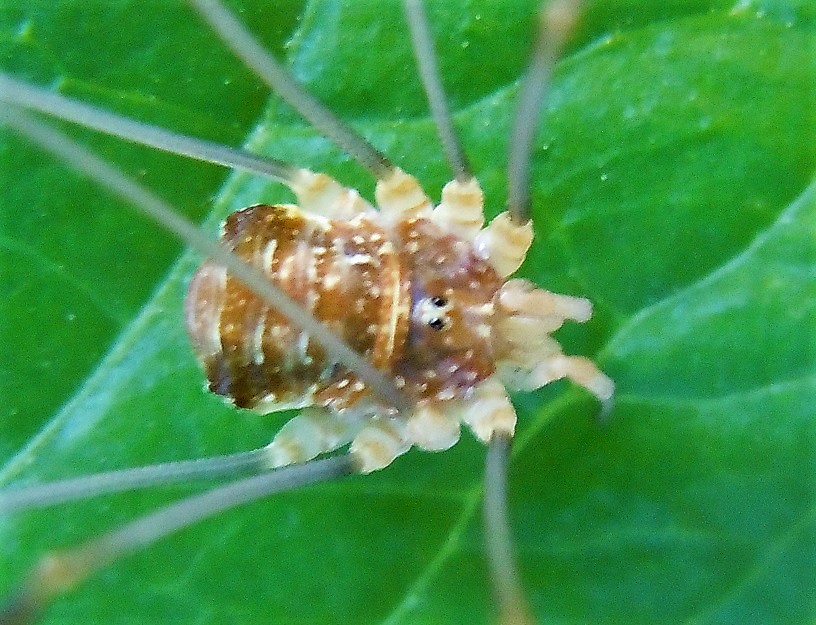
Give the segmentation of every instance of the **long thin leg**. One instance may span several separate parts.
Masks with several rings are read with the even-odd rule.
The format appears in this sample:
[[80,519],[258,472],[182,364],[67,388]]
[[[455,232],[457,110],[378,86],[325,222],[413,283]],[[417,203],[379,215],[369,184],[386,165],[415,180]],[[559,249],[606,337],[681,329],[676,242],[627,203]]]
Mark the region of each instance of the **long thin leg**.
[[0,109],[0,120],[57,156],[70,166],[131,203],[138,210],[178,236],[190,246],[221,265],[284,315],[291,323],[307,332],[337,360],[359,375],[382,400],[401,411],[407,411],[410,404],[391,379],[385,376],[272,283],[260,272],[246,264],[215,241],[211,240],[193,224],[181,216],[159,198],[92,153],[53,128],[41,123],[11,105]]
[[21,625],[30,623],[52,599],[72,589],[87,578],[114,561],[146,547],[170,534],[224,511],[276,493],[346,476],[355,472],[355,462],[349,455],[343,455],[262,473],[231,483],[168,505],[76,547],[44,556],[34,568],[25,584],[4,608],[0,609],[0,625]]
[[[0,515],[109,494],[200,479],[234,478],[241,474],[260,472],[309,461],[321,454],[333,451],[350,442],[365,430],[350,453],[363,473],[385,466],[409,448],[407,429],[400,426],[401,422],[387,418],[376,418],[367,413],[339,415],[324,409],[311,408],[290,419],[278,432],[269,445],[251,451],[207,458],[163,463],[88,475],[42,484],[0,491]],[[443,449],[451,446],[458,438],[459,423],[443,414],[430,414],[421,411],[411,416],[412,420],[421,419],[422,437],[419,441],[425,449]]]
[[26,83],[0,72],[0,100],[43,113],[135,143],[171,153],[271,177],[290,185],[299,168],[282,161],[260,156],[212,142],[188,136],[156,126],[127,118]]
[[326,136],[361,164],[370,170],[377,179],[387,178],[395,169],[393,164],[367,141],[339,119],[326,107],[307,92],[288,74],[277,60],[263,48],[253,36],[225,7],[215,0],[189,0],[191,4],[211,26],[229,48],[279,96]]
[[99,473],[47,483],[0,491],[0,515],[108,494],[189,481],[197,479],[209,479],[235,476],[241,473],[252,472],[270,468],[270,456],[268,448],[264,447],[250,451],[215,457],[165,463]]
[[503,434],[497,434],[489,442],[485,472],[484,515],[486,548],[492,582],[499,609],[499,621],[501,625],[533,625],[534,621],[531,615],[519,578],[513,548],[513,544],[507,511],[507,473],[511,442],[510,436]]
[[404,8],[410,27],[413,48],[419,71],[437,130],[455,179],[443,187],[441,202],[433,211],[431,218],[452,233],[465,240],[472,241],[482,227],[484,220],[484,195],[478,182],[472,174],[467,158],[455,129],[438,70],[438,64],[425,10],[420,0],[404,0]]
[[450,165],[458,182],[465,183],[473,178],[470,166],[455,129],[439,74],[435,51],[429,29],[427,16],[421,0],[404,0],[404,9],[409,23],[414,54],[438,133]]
[[541,17],[541,26],[528,75],[523,84],[512,133],[508,166],[508,211],[500,214],[475,236],[474,245],[478,252],[491,263],[500,276],[507,277],[518,269],[525,258],[533,239],[533,231],[530,215],[530,161],[539,111],[549,85],[552,69],[577,19],[579,0],[554,0],[545,9]]
[[395,166],[365,139],[344,123],[293,79],[273,56],[267,52],[246,28],[218,0],[188,0],[221,38],[223,42],[279,96],[315,127],[353,158],[372,172],[377,179],[376,196],[378,205],[384,213],[400,218],[430,214],[432,205],[416,179]]
[[533,142],[538,124],[538,114],[546,97],[553,68],[563,49],[577,21],[580,2],[576,0],[553,0],[545,8],[541,16],[541,24],[527,76],[522,84],[511,136],[508,163],[508,209],[514,224],[519,225],[527,223],[530,219],[530,164]]
[[301,207],[305,210],[332,217],[346,218],[371,208],[356,191],[346,188],[325,174],[318,174],[272,158],[258,156],[245,151],[174,132],[160,127],[133,120],[20,81],[0,72],[0,100],[61,119],[129,141],[171,153],[271,177],[289,186],[297,196]]
[[475,246],[503,278],[507,277],[520,267],[532,242],[533,234],[530,205],[530,163],[539,111],[545,97],[553,68],[577,20],[579,0],[555,0],[546,6],[541,16],[541,25],[528,75],[523,83],[513,127],[508,160],[508,211],[499,215],[483,230],[476,237]]

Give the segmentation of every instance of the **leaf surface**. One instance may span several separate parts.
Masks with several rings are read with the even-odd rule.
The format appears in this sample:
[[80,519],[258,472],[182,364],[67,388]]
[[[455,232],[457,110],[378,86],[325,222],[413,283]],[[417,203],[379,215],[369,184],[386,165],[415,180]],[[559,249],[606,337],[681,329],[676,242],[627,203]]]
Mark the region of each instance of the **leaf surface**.
[[[807,2],[609,2],[589,3],[581,30],[559,66],[534,157],[535,244],[521,273],[550,289],[593,299],[594,320],[559,331],[567,352],[594,356],[619,385],[616,408],[607,426],[594,422],[597,407],[585,393],[562,383],[516,399],[521,421],[510,477],[511,514],[524,584],[541,623],[806,623],[816,614],[816,492],[816,226],[816,67],[813,5]],[[113,468],[243,450],[265,444],[286,417],[238,413],[207,393],[183,332],[180,313],[185,284],[199,259],[71,171],[5,131],[0,137],[0,366],[2,483],[39,481]],[[412,452],[380,474],[305,489],[218,516],[110,568],[50,607],[45,623],[489,623],[494,618],[485,567],[480,514],[483,449],[468,437],[444,455]],[[0,67],[136,118],[255,150],[333,175],[371,197],[369,176],[268,94],[182,4],[90,1],[0,3]],[[386,2],[246,2],[240,16],[310,89],[437,195],[448,175],[417,79],[399,7]],[[504,206],[507,135],[535,19],[534,1],[433,3],[430,8],[445,83],[469,154],[494,215]],[[281,186],[74,130],[78,136],[211,230],[230,211],[249,204],[292,200]],[[44,550],[68,545],[201,487],[193,485],[105,498],[0,520],[0,589],[9,589]]]

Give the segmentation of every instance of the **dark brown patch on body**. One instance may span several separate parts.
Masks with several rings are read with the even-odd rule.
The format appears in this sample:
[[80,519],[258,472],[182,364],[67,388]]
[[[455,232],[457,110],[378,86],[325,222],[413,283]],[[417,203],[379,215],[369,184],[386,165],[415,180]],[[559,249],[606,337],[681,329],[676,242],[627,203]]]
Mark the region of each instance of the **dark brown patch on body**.
[[[384,233],[368,219],[340,222],[303,214],[297,207],[257,205],[235,213],[226,220],[222,242],[241,258],[269,275],[269,279],[361,354],[365,354],[376,367],[387,370],[401,341],[391,341],[385,322],[391,320],[395,303],[391,293],[399,278],[399,259]],[[211,265],[205,263],[193,279],[188,296],[188,327],[214,392],[231,397],[240,407],[255,407],[260,402],[307,404],[315,402],[328,405],[353,403],[348,396],[361,394],[355,378],[327,358],[324,349],[237,280],[227,276],[222,285],[215,284]],[[199,338],[206,331],[220,335],[218,350],[201,349],[207,343]],[[348,379],[346,383],[328,395],[323,391]],[[206,328],[202,317],[219,326]],[[407,291],[397,299],[404,307]],[[399,323],[406,325],[405,314]]]
[[[439,226],[427,219],[402,222],[397,229],[402,261],[412,276],[412,311],[409,335],[402,358],[395,368],[396,372],[405,378],[410,394],[419,399],[442,400],[466,397],[474,385],[495,373],[495,363],[491,345],[491,333],[494,315],[493,300],[503,282],[491,265],[476,255],[471,245],[443,231]],[[423,307],[433,309],[432,298],[439,298],[446,303],[435,318],[441,320],[443,324],[432,324],[422,314]]]
[[[465,398],[472,388],[495,371],[490,332],[493,320],[493,301],[502,281],[488,263],[475,255],[471,246],[444,231],[428,219],[413,219],[397,223],[390,231],[379,225],[377,215],[366,214],[347,222],[306,215],[296,207],[257,205],[232,214],[224,224],[223,243],[243,260],[266,273],[269,279],[384,373],[394,376],[395,383],[416,402]],[[338,411],[353,406],[368,396],[368,390],[355,374],[328,360],[325,351],[253,292],[215,266],[205,263],[191,282],[187,304],[187,323],[193,344],[206,369],[212,391],[232,398],[239,407],[276,408],[270,404],[323,405]],[[443,302],[437,320],[433,302]]]

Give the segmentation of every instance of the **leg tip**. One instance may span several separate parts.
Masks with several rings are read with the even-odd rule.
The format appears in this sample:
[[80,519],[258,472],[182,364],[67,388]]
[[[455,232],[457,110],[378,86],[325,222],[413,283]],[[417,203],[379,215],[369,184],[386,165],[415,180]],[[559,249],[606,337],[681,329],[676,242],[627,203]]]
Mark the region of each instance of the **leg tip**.
[[614,396],[601,400],[601,408],[596,418],[597,422],[602,425],[606,425],[610,422],[612,413],[615,407]]

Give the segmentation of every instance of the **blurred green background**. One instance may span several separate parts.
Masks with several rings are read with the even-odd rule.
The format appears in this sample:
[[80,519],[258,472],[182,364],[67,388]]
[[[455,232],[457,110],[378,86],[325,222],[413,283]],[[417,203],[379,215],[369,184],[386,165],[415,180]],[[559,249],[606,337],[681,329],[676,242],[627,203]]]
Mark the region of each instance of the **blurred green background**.
[[[535,244],[521,273],[552,290],[589,297],[597,307],[593,321],[558,332],[567,352],[593,356],[618,384],[617,407],[608,425],[598,426],[591,397],[564,382],[516,399],[521,421],[510,476],[511,513],[524,583],[540,623],[811,623],[816,613],[816,296],[816,5],[811,1],[589,1],[580,30],[557,70],[534,157]],[[286,417],[235,412],[207,393],[182,331],[181,308],[185,284],[198,261],[169,236],[26,142],[2,130],[0,150],[0,479],[4,483],[37,481],[113,468],[248,449],[266,443]],[[84,623],[490,623],[494,615],[485,568],[480,513],[483,449],[466,434],[457,448],[443,454],[410,453],[382,473],[274,498],[218,517],[110,568],[48,610],[44,623]],[[334,175],[371,197],[372,183],[366,173],[303,124],[236,61],[182,2],[3,0],[0,4],[0,68],[106,108],[188,133],[252,149]],[[395,1],[244,2],[229,4],[306,85],[436,195],[449,177],[416,75],[401,10]],[[503,209],[508,128],[535,22],[536,1],[428,2],[445,85],[492,215]],[[292,200],[281,186],[72,129],[72,133],[214,232],[223,215],[246,204]],[[10,589],[42,551],[75,542],[199,487],[118,496],[0,519],[0,592]]]

